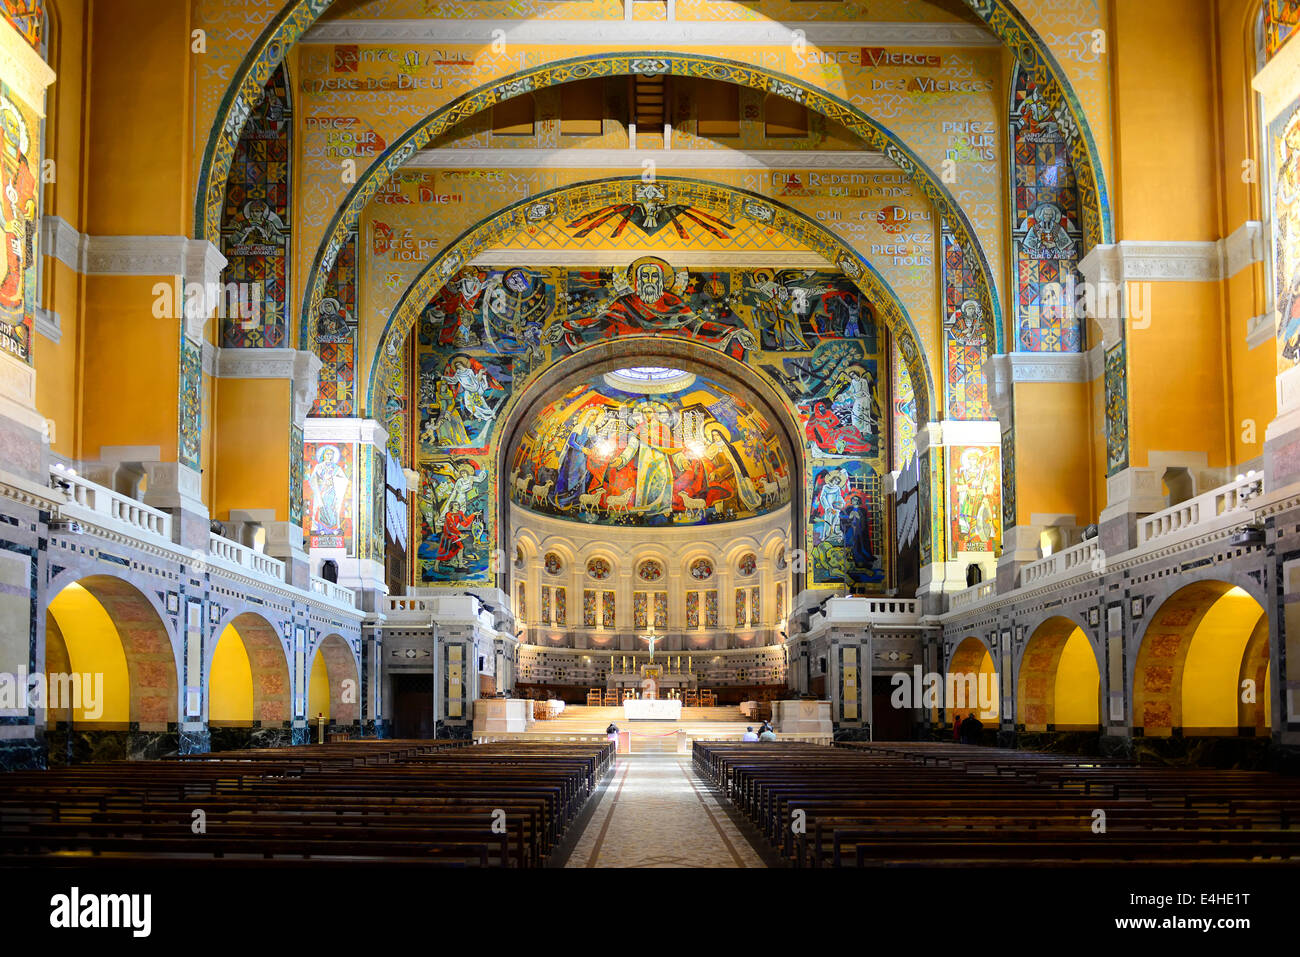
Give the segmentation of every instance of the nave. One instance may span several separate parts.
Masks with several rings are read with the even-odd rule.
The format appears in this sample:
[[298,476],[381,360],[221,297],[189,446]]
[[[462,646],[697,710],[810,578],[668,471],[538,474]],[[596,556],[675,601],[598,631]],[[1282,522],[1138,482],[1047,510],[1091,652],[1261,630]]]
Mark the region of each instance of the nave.
[[116,873],[147,867],[245,869],[311,867],[419,870],[442,867],[509,868],[887,868],[996,866],[1062,870],[1082,867],[1293,867],[1300,863],[1300,787],[1295,778],[1261,772],[1140,766],[1132,762],[939,743],[843,743],[834,747],[796,742],[751,743],[696,741],[691,760],[671,752],[616,756],[614,743],[394,741],[346,742],[138,762],[108,762],[40,772],[16,772],[0,778],[0,869]]

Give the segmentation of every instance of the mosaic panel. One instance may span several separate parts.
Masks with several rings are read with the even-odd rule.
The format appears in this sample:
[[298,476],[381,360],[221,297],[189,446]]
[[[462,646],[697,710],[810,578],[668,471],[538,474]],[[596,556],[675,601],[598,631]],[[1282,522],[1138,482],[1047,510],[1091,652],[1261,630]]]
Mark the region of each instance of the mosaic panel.
[[836,463],[814,462],[810,478],[809,501],[809,566],[812,584],[844,584],[851,588],[884,582],[886,545],[883,540],[884,524],[879,471],[870,462],[852,459]]
[[1126,367],[1126,351],[1124,343],[1120,343],[1106,352],[1104,375],[1106,407],[1105,412],[1105,427],[1107,454],[1107,476],[1113,476],[1129,466],[1129,454]]
[[1016,322],[1018,349],[1031,352],[1079,352],[1085,348],[1083,316],[1075,307],[1076,290],[1081,282],[1077,267],[1083,245],[1079,194],[1071,154],[1058,116],[1049,111],[1041,87],[1029,73],[1017,67],[1013,76],[1013,93],[1010,121],[1013,150],[1013,201],[1015,209],[1012,234],[1016,257]]
[[1001,541],[1001,489],[1000,446],[953,446],[947,450],[951,473],[948,491],[949,501],[953,503],[949,540],[954,554],[965,552],[993,552]]
[[421,484],[419,500],[419,579],[423,582],[469,580],[488,581],[491,547],[486,516],[488,505],[488,467],[484,459],[465,456],[443,456],[421,463]]
[[977,268],[954,234],[945,226],[942,233],[944,287],[945,291],[944,350],[947,418],[955,420],[987,420],[993,418],[989,403],[983,365],[993,350],[995,339],[992,323],[980,301]]
[[317,317],[317,353],[321,360],[317,398],[310,413],[311,417],[350,417],[356,414],[355,381],[355,358],[357,338],[357,281],[356,238],[354,233],[343,245],[332,269],[327,287],[329,295],[322,300]]
[[4,267],[0,285],[0,349],[25,363],[31,364],[35,309],[40,305],[36,254],[40,214],[41,138],[42,124],[39,116],[4,83],[0,83],[0,136],[3,140],[0,156],[0,195],[5,199],[0,205],[0,229],[4,234]]
[[1002,513],[1003,529],[1009,529],[1017,525],[1015,432],[1014,428],[1002,432],[1001,438],[1002,500]]
[[354,555],[356,523],[355,509],[357,473],[355,455],[356,447],[348,443],[324,443],[310,442],[304,444],[304,454],[307,470],[304,493],[305,529],[310,549],[326,548],[343,549],[348,556]]
[[291,425],[289,447],[289,521],[296,525],[303,525],[305,516],[305,482],[307,470],[305,458],[306,454],[303,429],[296,425]]
[[224,283],[236,283],[252,304],[252,316],[227,316],[221,319],[221,344],[222,348],[287,347],[288,265],[291,228],[290,186],[291,136],[293,124],[287,73],[282,65],[270,76],[261,99],[248,118],[234,155],[226,187],[220,246],[229,263],[221,276]]
[[201,346],[185,336],[182,329],[180,336],[180,354],[181,352],[178,462],[194,470],[201,470],[202,414],[203,382]]
[[15,28],[27,43],[44,55],[46,23],[43,0],[0,0],[0,13],[8,23]]
[[1300,0],[1265,0],[1264,12],[1265,46],[1266,56],[1271,59],[1292,35],[1300,21]]

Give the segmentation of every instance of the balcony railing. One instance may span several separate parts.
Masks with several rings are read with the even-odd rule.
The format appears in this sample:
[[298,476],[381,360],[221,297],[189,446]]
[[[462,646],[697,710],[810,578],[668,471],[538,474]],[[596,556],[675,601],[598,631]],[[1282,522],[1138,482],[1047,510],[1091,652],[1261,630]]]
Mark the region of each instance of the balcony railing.
[[285,583],[285,562],[215,534],[209,534],[209,551],[210,557],[261,578],[270,579],[278,583]]
[[340,603],[350,608],[356,608],[356,596],[352,589],[336,584],[318,576],[312,575],[311,580],[311,590],[315,593],[323,596],[328,600]]
[[80,519],[110,527],[127,534],[145,533],[171,541],[172,528],[170,516],[125,495],[90,481],[67,470],[51,467],[50,476],[57,487],[65,492],[69,500],[64,510],[70,519]]
[[950,610],[958,610],[973,606],[990,597],[996,595],[996,581],[992,579],[972,586],[962,591],[951,594],[949,602]]
[[892,623],[911,624],[919,621],[920,602],[916,599],[881,597],[877,598],[859,597],[835,597],[826,602],[821,613],[829,621],[870,621],[886,624]]
[[1098,564],[1100,549],[1098,540],[1094,538],[1058,552],[1022,567],[1020,575],[1021,587],[1029,587],[1047,580],[1079,572],[1084,569],[1102,571]]
[[434,621],[468,623],[476,621],[486,627],[493,628],[493,616],[485,610],[478,600],[469,595],[440,595],[436,596],[388,596],[382,604],[387,618],[391,620],[403,620],[416,624],[427,625]]
[[1224,515],[1248,509],[1250,501],[1262,493],[1262,479],[1257,475],[1250,475],[1143,518],[1138,521],[1138,541],[1140,545],[1180,534],[1186,534],[1199,527],[1208,527],[1212,521]]

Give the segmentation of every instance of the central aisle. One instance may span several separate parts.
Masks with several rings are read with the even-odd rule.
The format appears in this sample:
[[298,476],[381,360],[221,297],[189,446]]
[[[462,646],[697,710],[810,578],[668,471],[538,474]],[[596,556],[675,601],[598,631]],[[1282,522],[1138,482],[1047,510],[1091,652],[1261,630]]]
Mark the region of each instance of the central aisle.
[[673,754],[644,754],[619,757],[614,775],[568,860],[565,867],[611,867],[760,868],[766,866],[715,799],[712,791],[693,774],[690,757]]

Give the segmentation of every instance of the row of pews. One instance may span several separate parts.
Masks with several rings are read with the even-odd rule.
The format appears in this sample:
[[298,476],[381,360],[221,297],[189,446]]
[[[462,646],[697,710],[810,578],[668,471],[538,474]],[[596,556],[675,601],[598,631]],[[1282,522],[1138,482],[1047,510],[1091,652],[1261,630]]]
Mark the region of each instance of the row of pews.
[[892,867],[912,865],[1047,866],[1115,866],[1212,863],[1217,865],[1300,864],[1300,780],[1262,772],[1140,767],[1130,763],[944,743],[840,744],[833,748],[788,742],[749,744],[695,741],[694,766],[749,819],[784,862],[796,867]]
[[205,754],[160,761],[107,763],[0,775],[0,864],[39,866],[289,866],[427,866],[542,867],[614,764],[614,746],[606,742],[588,744],[499,742],[480,746],[446,740],[359,742]]

